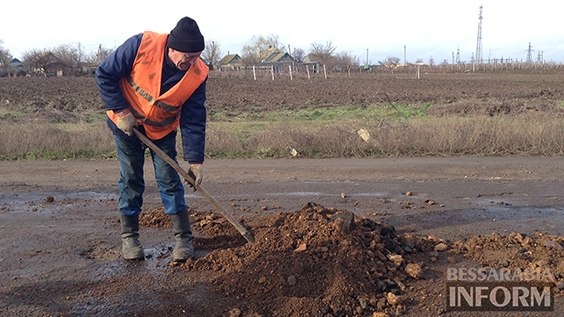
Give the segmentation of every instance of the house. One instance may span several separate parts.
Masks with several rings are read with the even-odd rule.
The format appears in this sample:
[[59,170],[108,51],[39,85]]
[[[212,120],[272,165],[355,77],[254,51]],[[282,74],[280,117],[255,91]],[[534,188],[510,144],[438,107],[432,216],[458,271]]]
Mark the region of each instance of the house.
[[16,77],[25,76],[26,74],[25,68],[22,62],[16,58],[14,58],[7,64],[5,75],[9,77]]
[[94,75],[96,70],[99,65],[99,63],[91,63],[85,62],[79,64],[79,71],[81,75]]
[[219,68],[221,71],[226,70],[238,70],[242,67],[244,66],[242,58],[237,54],[229,54],[225,56],[219,61]]
[[270,69],[275,72],[278,73],[287,71],[289,65],[295,65],[295,59],[289,54],[275,49],[270,51],[262,61],[258,65],[259,69]]
[[272,66],[270,65],[281,66],[290,64],[294,64],[295,62],[294,58],[289,54],[285,52],[275,50],[271,52],[261,61],[260,65],[263,66]]
[[63,76],[64,74],[68,74],[72,72],[72,66],[68,65],[59,58],[50,52],[46,52],[34,62],[34,69],[39,73],[43,74],[48,77],[51,76]]
[[303,64],[314,73],[319,73],[320,69],[321,69],[323,64],[320,58],[315,54],[311,53],[304,57]]

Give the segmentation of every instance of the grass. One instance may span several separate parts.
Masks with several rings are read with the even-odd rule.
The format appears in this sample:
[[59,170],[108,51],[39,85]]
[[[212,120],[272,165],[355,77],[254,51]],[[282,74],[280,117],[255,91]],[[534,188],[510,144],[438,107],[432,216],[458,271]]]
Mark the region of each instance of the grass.
[[90,158],[101,158],[114,157],[115,153],[113,139],[105,127],[105,123],[99,122],[97,123],[59,124],[15,123],[2,123],[0,126],[0,160],[16,160],[21,159],[38,160],[61,159]]
[[412,106],[397,104],[391,104],[387,106],[375,106],[363,107],[341,106],[322,108],[313,108],[293,110],[285,110],[266,112],[233,114],[235,113],[214,113],[210,121],[215,122],[258,122],[286,122],[290,121],[295,122],[324,122],[342,120],[372,120],[384,118],[402,118],[406,119],[413,116],[422,117],[427,115],[427,111],[431,106],[431,104],[424,104],[417,106]]
[[[352,107],[340,107],[238,114],[238,115],[217,113],[210,117],[207,136],[206,156],[216,158],[260,158],[299,157],[322,158],[347,157],[426,156],[452,156],[463,155],[486,156],[515,155],[564,155],[564,121],[547,113],[524,117],[514,116],[435,117],[428,115],[431,104],[412,106],[392,104],[384,106]],[[0,123],[0,160],[32,159],[37,160],[80,158],[114,158],[115,154],[113,139],[103,120],[71,124],[25,123],[8,121]],[[370,136],[363,138],[358,133],[362,128]],[[182,150],[178,141],[180,155]]]
[[1,107],[0,108],[0,121],[15,121],[22,118],[25,118],[26,114],[27,113],[16,111],[8,111],[5,109]]

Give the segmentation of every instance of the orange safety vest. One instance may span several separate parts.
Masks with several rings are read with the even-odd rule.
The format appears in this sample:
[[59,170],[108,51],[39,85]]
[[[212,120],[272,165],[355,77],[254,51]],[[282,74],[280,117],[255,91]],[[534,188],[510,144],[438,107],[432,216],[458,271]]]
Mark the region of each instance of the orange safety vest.
[[[152,32],[145,32],[143,36],[129,77],[120,79],[120,86],[125,98],[130,103],[130,110],[139,124],[143,125],[148,138],[155,140],[160,139],[179,127],[180,111],[182,106],[207,77],[209,72],[207,65],[200,58],[190,67],[181,80],[161,96],[161,85],[162,69],[167,39],[167,34],[160,34]],[[111,110],[106,113],[112,121],[117,124],[117,115]]]

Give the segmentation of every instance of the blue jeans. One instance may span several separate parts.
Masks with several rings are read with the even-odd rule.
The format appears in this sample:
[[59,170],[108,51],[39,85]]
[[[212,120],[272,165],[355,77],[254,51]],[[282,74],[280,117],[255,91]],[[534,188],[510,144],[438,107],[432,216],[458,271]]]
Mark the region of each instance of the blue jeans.
[[[120,130],[116,130],[114,136],[118,157],[120,164],[120,177],[118,182],[119,196],[119,210],[121,214],[128,216],[139,215],[142,209],[145,186],[143,169],[145,158],[145,151],[148,147],[135,136],[128,136]],[[153,151],[149,149],[154,168],[156,181],[165,213],[169,215],[188,209],[184,197],[184,187],[178,174],[167,162],[162,159]],[[177,152],[176,149],[176,130],[161,139],[153,142],[162,150],[176,161]]]

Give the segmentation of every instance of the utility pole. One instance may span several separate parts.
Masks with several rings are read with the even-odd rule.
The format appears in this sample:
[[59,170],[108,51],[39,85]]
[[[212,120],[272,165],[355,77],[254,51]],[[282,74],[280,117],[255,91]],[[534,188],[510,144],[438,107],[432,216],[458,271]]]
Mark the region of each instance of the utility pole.
[[483,6],[480,6],[479,16],[479,20],[477,38],[476,50],[475,55],[475,59],[476,63],[481,64],[482,62],[482,18],[483,20],[482,14],[482,10]]

